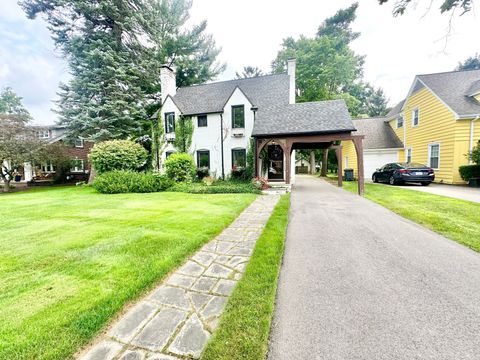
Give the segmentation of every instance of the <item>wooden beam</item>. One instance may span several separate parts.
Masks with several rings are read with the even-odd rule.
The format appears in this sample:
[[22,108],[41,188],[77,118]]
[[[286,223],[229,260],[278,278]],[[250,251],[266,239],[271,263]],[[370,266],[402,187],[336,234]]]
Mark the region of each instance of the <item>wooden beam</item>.
[[327,148],[325,149],[324,149],[322,165],[321,171],[321,175],[322,177],[326,177],[327,176],[328,166],[328,155],[329,149]]
[[358,194],[361,196],[365,195],[364,194],[364,171],[363,150],[363,143],[362,138],[354,138],[353,141],[356,151],[357,157],[358,179]]
[[335,146],[336,156],[337,156],[338,172],[338,187],[342,187],[343,185],[343,174],[342,153],[342,147],[340,144],[339,146]]

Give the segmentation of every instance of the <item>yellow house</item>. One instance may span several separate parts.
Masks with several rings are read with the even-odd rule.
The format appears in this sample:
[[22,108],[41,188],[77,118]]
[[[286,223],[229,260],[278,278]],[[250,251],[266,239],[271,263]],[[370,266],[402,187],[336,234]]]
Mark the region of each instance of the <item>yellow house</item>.
[[[436,182],[451,184],[464,184],[458,172],[459,166],[468,164],[467,154],[480,139],[480,70],[467,70],[432,74],[418,75],[415,78],[406,98],[391,110],[384,120],[394,132],[403,145],[396,153],[396,158],[374,166],[378,167],[390,162],[415,162],[425,164],[435,169]],[[353,146],[347,142],[343,144],[343,167],[353,167],[354,161],[350,162],[355,153]],[[368,145],[364,151],[365,167],[365,178],[371,178],[372,165],[368,158]],[[378,136],[362,128],[365,136],[365,142],[368,143],[368,138]],[[373,151],[379,157],[381,151]],[[355,125],[364,120],[355,120]]]

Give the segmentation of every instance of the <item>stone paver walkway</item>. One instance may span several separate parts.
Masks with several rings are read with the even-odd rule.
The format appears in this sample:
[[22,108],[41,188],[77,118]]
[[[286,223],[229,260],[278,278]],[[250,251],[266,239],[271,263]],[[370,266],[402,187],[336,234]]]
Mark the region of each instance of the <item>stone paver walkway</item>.
[[90,349],[79,358],[83,360],[159,360],[189,358],[199,358],[210,336],[217,326],[218,320],[237,281],[241,278],[256,242],[280,197],[276,195],[258,197],[233,223],[214,239],[205,245],[182,266],[174,272],[156,289],[132,308]]

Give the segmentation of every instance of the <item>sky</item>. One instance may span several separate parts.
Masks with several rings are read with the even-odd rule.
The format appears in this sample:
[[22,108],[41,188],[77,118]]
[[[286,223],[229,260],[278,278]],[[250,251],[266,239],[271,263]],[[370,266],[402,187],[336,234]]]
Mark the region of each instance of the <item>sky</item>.
[[[475,10],[462,16],[454,16],[449,29],[449,15],[439,13],[440,0],[432,0],[432,7],[427,9],[428,0],[419,0],[404,16],[392,17],[393,0],[381,7],[376,0],[360,0],[353,29],[361,33],[360,37],[351,44],[356,54],[365,55],[364,78],[376,87],[383,88],[392,106],[405,97],[416,74],[450,71],[466,58],[480,52],[478,33],[480,22]],[[233,79],[236,71],[241,71],[244,66],[256,66],[267,72],[281,45],[283,39],[289,36],[296,38],[300,35],[313,36],[321,22],[341,8],[349,7],[353,0],[228,0],[193,0],[190,23],[198,23],[204,19],[208,21],[207,31],[213,35],[218,46],[222,48],[219,60],[228,66],[217,80]],[[28,20],[15,0],[0,0],[0,88],[10,86],[23,98],[24,104],[31,113],[36,124],[52,124],[58,119],[53,111],[59,82],[68,80],[68,70],[65,62],[55,49],[45,22],[41,19]]]

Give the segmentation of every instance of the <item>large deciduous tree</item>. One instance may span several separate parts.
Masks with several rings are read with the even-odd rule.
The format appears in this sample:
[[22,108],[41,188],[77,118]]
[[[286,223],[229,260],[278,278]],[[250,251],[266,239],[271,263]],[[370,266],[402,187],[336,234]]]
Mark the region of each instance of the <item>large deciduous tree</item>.
[[67,125],[71,137],[81,136],[94,140],[125,138],[142,135],[149,131],[151,124],[146,120],[158,107],[160,87],[159,70],[162,64],[176,64],[178,71],[178,85],[185,85],[206,81],[217,75],[223,69],[215,60],[219,51],[210,35],[205,33],[206,22],[186,28],[191,1],[187,0],[21,0],[20,4],[31,19],[39,15],[45,16],[56,45],[67,60],[71,79],[60,87],[60,99],[57,104],[61,122]]
[[386,111],[386,99],[381,89],[375,89],[369,84],[362,81],[364,57],[356,54],[350,47],[351,42],[361,35],[351,29],[351,24],[355,20],[358,3],[354,3],[348,8],[339,10],[335,15],[327,19],[320,25],[316,35],[312,38],[301,35],[298,40],[291,37],[284,39],[281,49],[272,63],[272,70],[276,73],[284,72],[286,60],[290,58],[297,58],[297,86],[300,91],[299,101],[315,101],[341,98],[345,99],[350,112],[354,116],[366,115],[371,116],[385,115]]

